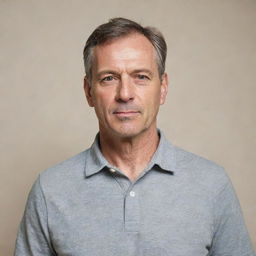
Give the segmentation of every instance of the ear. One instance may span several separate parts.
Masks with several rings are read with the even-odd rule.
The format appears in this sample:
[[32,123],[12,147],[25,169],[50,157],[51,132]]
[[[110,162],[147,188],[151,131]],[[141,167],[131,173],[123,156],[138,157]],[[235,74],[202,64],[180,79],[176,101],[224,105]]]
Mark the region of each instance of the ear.
[[84,80],[84,90],[85,94],[88,104],[90,107],[94,107],[93,99],[91,93],[91,85],[87,77],[85,75]]
[[165,72],[162,76],[161,80],[161,84],[160,99],[160,103],[161,105],[164,104],[168,91],[168,76]]

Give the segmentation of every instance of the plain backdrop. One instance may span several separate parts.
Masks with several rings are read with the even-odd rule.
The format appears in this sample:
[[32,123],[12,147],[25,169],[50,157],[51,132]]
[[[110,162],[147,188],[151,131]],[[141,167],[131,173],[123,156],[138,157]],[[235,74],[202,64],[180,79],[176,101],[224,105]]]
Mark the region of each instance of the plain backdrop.
[[0,108],[1,112],[0,171],[0,256],[12,255],[18,226],[22,216],[28,192],[39,173],[48,167],[66,159],[90,146],[98,129],[97,121],[93,110],[87,106],[83,91],[83,78],[84,74],[82,58],[83,47],[87,38],[95,27],[113,17],[121,16],[135,20],[140,23],[157,27],[162,31],[168,44],[167,70],[170,80],[169,94],[166,104],[160,108],[158,124],[172,143],[216,162],[226,168],[238,195],[252,241],[256,248],[256,214],[255,157],[256,139],[255,135],[256,119],[255,109],[256,75],[256,0],[110,0],[106,1],[98,0],[0,0]]

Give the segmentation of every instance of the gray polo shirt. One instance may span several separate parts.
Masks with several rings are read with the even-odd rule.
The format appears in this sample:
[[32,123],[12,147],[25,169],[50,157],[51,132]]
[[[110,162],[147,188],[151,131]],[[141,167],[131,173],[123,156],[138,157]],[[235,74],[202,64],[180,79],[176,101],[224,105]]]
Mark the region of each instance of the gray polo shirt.
[[108,163],[101,153],[97,137],[91,148],[41,173],[34,185],[29,195],[24,216],[21,223],[16,243],[15,256],[27,255],[42,256],[52,255],[73,256],[204,256],[208,255],[221,256],[254,256],[238,201],[228,178],[223,169],[212,162],[173,146],[165,138],[160,132],[160,142],[157,150],[148,166],[134,182],[129,181],[122,171]]

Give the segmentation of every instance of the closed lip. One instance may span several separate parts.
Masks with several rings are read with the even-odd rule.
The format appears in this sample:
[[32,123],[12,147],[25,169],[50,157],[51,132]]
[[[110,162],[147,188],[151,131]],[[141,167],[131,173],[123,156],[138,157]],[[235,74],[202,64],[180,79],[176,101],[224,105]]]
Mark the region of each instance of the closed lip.
[[132,115],[140,113],[140,111],[136,111],[132,110],[131,111],[127,110],[129,111],[114,111],[113,114],[118,115]]

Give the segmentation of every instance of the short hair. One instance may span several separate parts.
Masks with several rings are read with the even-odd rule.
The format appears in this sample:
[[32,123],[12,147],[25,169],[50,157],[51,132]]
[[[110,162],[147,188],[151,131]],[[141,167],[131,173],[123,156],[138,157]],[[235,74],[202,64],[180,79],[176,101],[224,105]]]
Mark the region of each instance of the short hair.
[[158,71],[160,78],[164,74],[165,70],[165,64],[167,52],[167,46],[164,37],[160,31],[153,27],[144,27],[139,24],[138,23],[128,19],[118,17],[120,18],[114,18],[109,20],[109,22],[103,24],[97,27],[89,37],[86,43],[83,52],[83,56],[86,76],[90,82],[92,78],[93,52],[94,48],[98,45],[101,45],[108,42],[128,35],[133,33],[137,33],[141,34],[147,38],[151,43],[155,49],[157,54],[157,61]]

